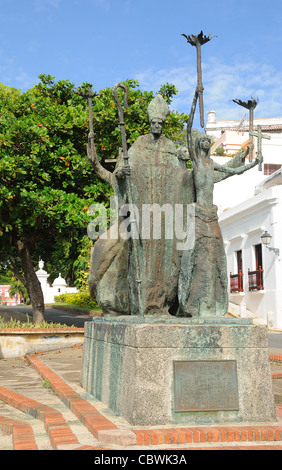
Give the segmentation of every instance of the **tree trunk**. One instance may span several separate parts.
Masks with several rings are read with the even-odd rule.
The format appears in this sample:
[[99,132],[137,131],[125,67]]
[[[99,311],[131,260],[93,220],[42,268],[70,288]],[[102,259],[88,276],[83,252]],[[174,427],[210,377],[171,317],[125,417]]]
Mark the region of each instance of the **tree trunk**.
[[30,298],[33,310],[33,323],[41,323],[44,319],[44,315],[45,311],[44,300],[43,294],[40,282],[37,277],[31,260],[30,253],[28,247],[24,245],[21,241],[18,241],[17,244],[18,249],[21,260],[23,270],[26,283],[26,287],[28,291]]

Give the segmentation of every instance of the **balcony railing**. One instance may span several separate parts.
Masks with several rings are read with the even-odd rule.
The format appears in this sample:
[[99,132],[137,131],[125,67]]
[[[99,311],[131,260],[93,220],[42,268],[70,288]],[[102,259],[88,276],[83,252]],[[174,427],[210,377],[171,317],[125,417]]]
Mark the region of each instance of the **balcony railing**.
[[234,274],[230,273],[230,291],[231,293],[238,292],[242,292],[244,291],[243,286],[243,274],[240,270],[238,274]]
[[253,271],[248,270],[249,290],[249,291],[258,290],[262,290],[264,289],[263,282],[263,270],[260,266],[257,270]]

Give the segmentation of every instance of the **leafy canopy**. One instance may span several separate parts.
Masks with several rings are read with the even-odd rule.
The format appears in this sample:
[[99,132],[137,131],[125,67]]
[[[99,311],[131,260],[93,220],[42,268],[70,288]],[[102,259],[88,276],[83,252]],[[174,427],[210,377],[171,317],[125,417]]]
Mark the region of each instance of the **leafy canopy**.
[[[111,188],[97,177],[86,155],[86,146],[89,129],[87,100],[81,96],[81,92],[88,90],[91,85],[86,83],[77,88],[68,80],[55,81],[51,75],[39,75],[40,82],[33,88],[23,93],[18,90],[0,84],[0,253],[2,263],[9,259],[15,260],[18,255],[16,247],[19,240],[29,247],[34,260],[40,256],[51,261],[54,253],[58,263],[65,266],[65,271],[72,269],[74,263],[83,265],[82,259],[78,262],[79,252],[89,219],[87,209],[94,202],[107,202],[111,193]],[[111,88],[104,88],[93,100],[93,121],[97,153],[102,164],[112,171],[115,164],[110,161],[117,157],[121,141],[117,108],[113,98]],[[124,82],[129,91],[128,108],[124,110],[128,147],[141,135],[149,132],[147,113],[148,104],[153,98],[153,92],[141,91],[136,80],[128,80]],[[189,116],[172,111],[166,122],[164,134],[176,143],[182,139],[184,125]],[[177,91],[173,85],[165,84],[159,91],[169,104]],[[61,264],[56,246],[68,247],[61,250]],[[123,91],[119,90],[120,99],[123,103]],[[70,250],[70,245],[76,248]]]

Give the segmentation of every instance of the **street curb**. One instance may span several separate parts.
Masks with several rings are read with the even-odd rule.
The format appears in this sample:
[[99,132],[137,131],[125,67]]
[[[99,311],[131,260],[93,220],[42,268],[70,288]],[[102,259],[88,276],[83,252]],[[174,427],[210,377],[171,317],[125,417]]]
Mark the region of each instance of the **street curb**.
[[65,311],[69,311],[71,313],[75,313],[79,315],[87,315],[93,317],[93,316],[102,317],[104,313],[100,312],[95,311],[97,310],[91,310],[79,309],[64,306],[54,305],[45,305],[46,308],[52,308]]
[[15,328],[13,329],[0,329],[0,359],[23,357],[28,353],[44,352],[71,347],[79,343],[83,343],[84,337],[84,328],[34,328],[26,329]]

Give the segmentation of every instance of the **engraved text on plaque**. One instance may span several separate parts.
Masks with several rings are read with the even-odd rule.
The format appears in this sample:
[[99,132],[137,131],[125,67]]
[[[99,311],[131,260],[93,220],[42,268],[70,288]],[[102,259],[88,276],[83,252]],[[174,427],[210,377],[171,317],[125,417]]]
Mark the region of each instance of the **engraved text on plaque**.
[[222,411],[239,410],[238,386],[236,361],[222,360],[224,361],[174,361],[174,412],[197,411]]

